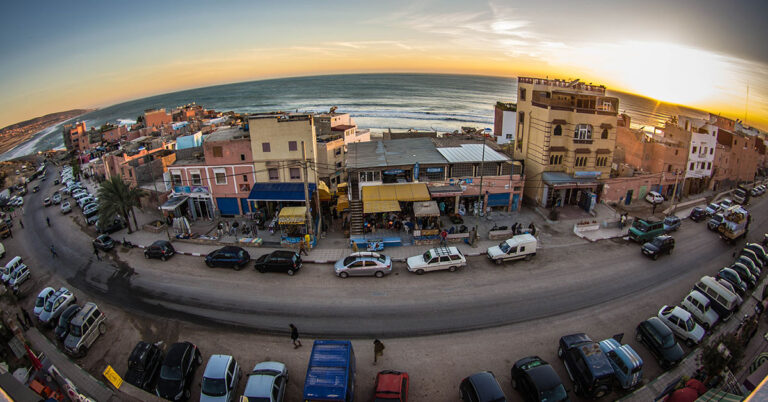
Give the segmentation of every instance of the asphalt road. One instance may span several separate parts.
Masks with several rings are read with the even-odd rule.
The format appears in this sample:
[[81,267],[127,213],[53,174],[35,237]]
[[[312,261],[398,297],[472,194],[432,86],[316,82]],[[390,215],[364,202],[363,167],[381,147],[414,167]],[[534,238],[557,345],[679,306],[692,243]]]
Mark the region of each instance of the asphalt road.
[[[41,201],[54,191],[52,184],[55,172],[51,171],[40,192],[26,196],[25,229],[13,232],[25,250],[13,253],[24,255],[34,274],[41,271],[64,278],[68,283],[95,298],[131,311],[215,325],[229,325],[263,332],[285,333],[288,321],[299,323],[303,333],[310,335],[356,337],[401,337],[447,333],[508,325],[608,305],[621,309],[633,309],[625,300],[645,294],[657,294],[662,289],[701,276],[714,274],[719,268],[730,264],[735,247],[727,245],[701,223],[685,222],[675,236],[677,240],[674,252],[655,261],[642,256],[638,245],[620,240],[543,250],[532,261],[496,266],[483,257],[470,257],[468,267],[453,273],[445,271],[418,276],[408,273],[402,265],[395,265],[395,274],[384,278],[351,278],[344,280],[334,277],[330,266],[308,264],[294,277],[278,274],[260,274],[251,269],[239,271],[209,270],[199,257],[175,256],[170,261],[144,260],[139,250],[112,252],[114,259],[100,262],[93,257],[92,236],[72,222],[72,217],[83,221],[77,206],[69,216],[61,215],[57,206],[44,208]],[[754,214],[751,237],[756,240],[759,232],[768,230],[767,197],[754,200],[749,210]],[[59,258],[52,258],[49,248],[53,243]],[[52,227],[46,227],[45,217],[51,217]]]

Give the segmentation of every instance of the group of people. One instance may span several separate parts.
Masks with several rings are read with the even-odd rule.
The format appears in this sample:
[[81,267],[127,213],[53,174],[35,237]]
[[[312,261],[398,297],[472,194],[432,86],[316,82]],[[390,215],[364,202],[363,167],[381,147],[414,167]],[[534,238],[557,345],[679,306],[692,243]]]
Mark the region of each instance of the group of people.
[[[373,344],[374,355],[374,359],[373,364],[376,365],[379,358],[382,358],[385,346],[379,339],[374,339]],[[293,323],[289,324],[290,332],[290,336],[295,350],[302,346],[302,344],[299,338],[299,333],[297,327]]]
[[240,231],[243,234],[248,234],[255,237],[258,233],[258,226],[256,222],[243,222],[241,223],[236,220],[231,223],[225,220],[218,223],[217,231],[218,237],[222,237],[224,235],[237,236]]
[[401,213],[381,213],[377,214],[371,214],[367,215],[363,225],[363,229],[364,233],[374,233],[378,230],[389,230],[398,231],[402,230],[408,232],[413,230],[414,224],[408,217]]

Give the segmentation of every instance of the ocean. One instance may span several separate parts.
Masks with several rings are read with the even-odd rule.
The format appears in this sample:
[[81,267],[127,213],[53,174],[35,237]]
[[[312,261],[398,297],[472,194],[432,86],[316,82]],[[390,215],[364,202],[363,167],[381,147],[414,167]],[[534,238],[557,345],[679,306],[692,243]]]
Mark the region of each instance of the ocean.
[[[337,112],[349,112],[359,126],[374,131],[415,129],[452,132],[466,125],[480,129],[493,127],[493,107],[497,101],[516,102],[516,77],[499,77],[434,74],[351,74],[285,78],[245,82],[187,90],[129,101],[100,109],[77,118],[86,121],[87,127],[97,127],[107,122],[133,121],[148,108],[171,108],[195,102],[209,109],[247,113],[279,111],[324,112],[337,105]],[[609,90],[608,94],[619,98],[619,110],[631,116],[633,127],[660,125],[674,115],[704,116],[704,112],[676,105],[663,103],[636,95]],[[61,124],[42,130],[24,143],[1,155],[0,160],[7,160],[45,150],[63,148]]]

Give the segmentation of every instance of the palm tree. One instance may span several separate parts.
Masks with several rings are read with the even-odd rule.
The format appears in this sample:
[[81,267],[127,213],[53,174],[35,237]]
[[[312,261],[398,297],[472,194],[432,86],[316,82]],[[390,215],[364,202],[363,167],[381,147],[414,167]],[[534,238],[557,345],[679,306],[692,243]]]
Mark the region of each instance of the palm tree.
[[129,215],[133,215],[134,225],[138,231],[138,227],[133,209],[135,206],[139,205],[139,199],[144,195],[144,191],[138,188],[132,188],[123,180],[121,176],[115,175],[102,182],[98,191],[100,207],[99,211],[100,215],[99,221],[104,222],[109,220],[117,214],[121,215],[126,221],[129,233],[133,233],[129,219]]

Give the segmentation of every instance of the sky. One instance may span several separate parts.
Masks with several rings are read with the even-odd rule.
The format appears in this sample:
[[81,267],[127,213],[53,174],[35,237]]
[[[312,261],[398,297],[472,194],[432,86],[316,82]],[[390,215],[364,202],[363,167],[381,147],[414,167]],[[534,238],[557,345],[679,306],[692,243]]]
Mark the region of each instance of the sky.
[[763,23],[768,11],[766,0],[625,0],[441,1],[396,0],[380,1],[146,1],[88,0],[68,2],[43,0],[34,2],[8,2],[0,20],[0,127],[48,113],[71,109],[103,107],[123,101],[190,88],[270,78],[326,74],[381,72],[424,72],[470,74],[514,77],[519,75],[558,78],[578,78],[615,89],[719,113],[768,131],[768,24]]

